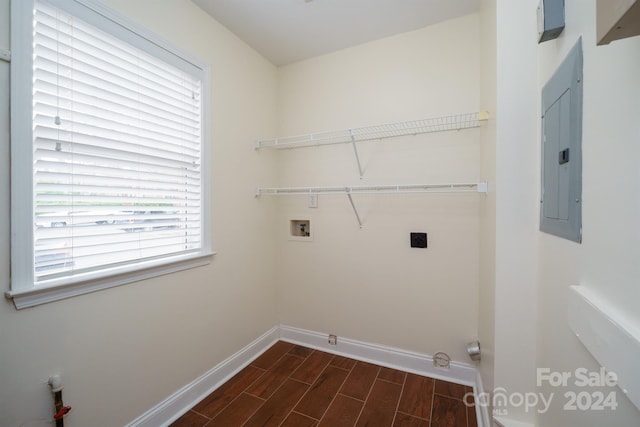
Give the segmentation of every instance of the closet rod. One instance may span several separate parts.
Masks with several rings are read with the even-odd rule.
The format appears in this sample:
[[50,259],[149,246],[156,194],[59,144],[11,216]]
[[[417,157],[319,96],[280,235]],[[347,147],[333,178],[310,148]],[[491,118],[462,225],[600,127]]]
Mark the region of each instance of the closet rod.
[[418,184],[384,185],[350,186],[333,186],[299,187],[261,188],[257,188],[255,195],[256,197],[264,195],[295,195],[318,194],[399,194],[422,193],[487,193],[488,189],[488,185],[485,181],[478,183],[453,183],[431,184]]
[[346,194],[354,213],[360,228],[364,226],[356,205],[353,199],[353,194],[397,194],[420,193],[487,193],[488,189],[488,185],[485,181],[480,183],[461,183],[439,184],[417,184],[395,185],[381,185],[329,187],[294,187],[272,188],[257,188],[255,195],[257,197],[264,195],[291,195],[328,194]]

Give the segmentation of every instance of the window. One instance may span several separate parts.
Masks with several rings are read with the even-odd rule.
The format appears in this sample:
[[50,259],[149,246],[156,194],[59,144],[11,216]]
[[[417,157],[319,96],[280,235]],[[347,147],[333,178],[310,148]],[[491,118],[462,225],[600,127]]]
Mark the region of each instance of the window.
[[17,0],[12,3],[12,287],[9,295],[20,308],[208,263],[211,254],[208,185],[208,68],[197,60],[190,58],[97,3],[87,0]]

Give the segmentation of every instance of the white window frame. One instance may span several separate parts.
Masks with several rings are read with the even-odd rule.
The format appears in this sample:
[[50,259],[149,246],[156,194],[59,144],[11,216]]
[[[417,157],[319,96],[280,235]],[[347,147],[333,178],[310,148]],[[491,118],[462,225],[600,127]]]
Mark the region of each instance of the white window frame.
[[93,0],[45,0],[50,4],[170,63],[176,64],[178,58],[202,70],[202,136],[201,155],[202,247],[198,252],[164,257],[72,276],[43,285],[36,285],[34,279],[34,217],[30,213],[34,212],[33,205],[32,95],[33,43],[32,29],[34,0],[11,0],[11,42],[12,48],[11,71],[11,288],[5,295],[12,299],[17,309],[33,306],[208,264],[215,253],[212,249],[211,232],[211,211],[210,188],[211,184],[210,145],[210,67],[205,62],[186,53],[128,18]]

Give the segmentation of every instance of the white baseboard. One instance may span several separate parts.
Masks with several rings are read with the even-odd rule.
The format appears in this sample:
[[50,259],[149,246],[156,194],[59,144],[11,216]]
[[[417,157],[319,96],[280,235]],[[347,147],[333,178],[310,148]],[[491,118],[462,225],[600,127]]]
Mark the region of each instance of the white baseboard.
[[535,427],[535,425],[530,423],[527,423],[510,419],[509,418],[499,417],[494,417],[495,425],[498,427]]
[[213,368],[195,380],[180,389],[127,425],[127,427],[149,427],[168,426],[205,397],[223,384],[279,340],[279,326],[275,326],[248,345]]
[[338,337],[337,345],[328,345],[328,335],[321,333],[305,330],[284,325],[280,325],[280,336],[281,340],[360,360],[425,376],[475,387],[476,379],[476,368],[469,364],[452,361],[449,369],[438,368],[434,366],[432,356],[411,352],[405,350]]
[[[486,405],[476,404],[475,408],[476,412],[476,416],[478,427],[491,427],[491,421],[489,413],[489,407]],[[477,396],[484,396],[485,391],[481,375],[480,370],[476,370],[476,378],[475,382],[474,393],[476,397],[475,401],[478,403],[478,399]]]
[[[469,364],[452,361],[449,369],[433,367],[433,360],[431,356],[407,351],[400,349],[338,337],[338,345],[329,345],[326,334],[281,325],[274,327],[245,347],[150,409],[125,427],[147,427],[168,426],[204,398],[237,373],[279,340],[301,345],[359,360],[434,378],[458,383],[474,387],[474,391],[479,392],[477,371],[475,367]],[[478,427],[490,427],[484,420],[489,415],[481,415],[477,408]]]

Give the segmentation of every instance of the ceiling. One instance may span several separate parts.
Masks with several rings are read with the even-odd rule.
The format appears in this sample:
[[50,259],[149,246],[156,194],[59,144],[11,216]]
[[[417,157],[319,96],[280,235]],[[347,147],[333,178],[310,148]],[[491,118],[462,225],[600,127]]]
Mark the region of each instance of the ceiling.
[[284,65],[392,35],[414,30],[442,21],[471,13],[479,9],[480,0],[192,0],[201,8],[276,65]]

